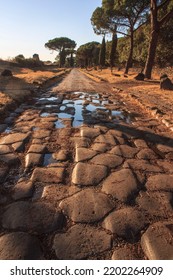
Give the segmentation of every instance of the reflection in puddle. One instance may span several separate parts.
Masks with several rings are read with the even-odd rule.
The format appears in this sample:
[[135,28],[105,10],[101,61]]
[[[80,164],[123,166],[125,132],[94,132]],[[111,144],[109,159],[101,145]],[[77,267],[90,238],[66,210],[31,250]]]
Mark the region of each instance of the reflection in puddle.
[[50,116],[50,113],[45,112],[40,114],[41,117],[45,117]]
[[57,120],[55,123],[55,128],[64,128],[65,126],[62,121],[63,120]]
[[50,154],[46,154],[44,155],[44,159],[43,166],[45,166],[49,165],[53,163],[57,163],[57,161],[52,157],[52,153],[48,153]]

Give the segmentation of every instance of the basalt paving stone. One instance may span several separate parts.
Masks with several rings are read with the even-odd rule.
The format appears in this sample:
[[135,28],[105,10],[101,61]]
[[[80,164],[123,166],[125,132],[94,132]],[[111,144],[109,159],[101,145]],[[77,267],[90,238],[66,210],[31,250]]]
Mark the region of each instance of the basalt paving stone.
[[112,260],[139,260],[140,258],[137,251],[134,247],[135,246],[128,244],[130,245],[119,248],[115,249],[112,256]]
[[143,250],[145,254],[149,260],[173,260],[173,219],[172,221],[164,222],[158,222],[154,224],[152,224],[142,236],[141,241],[141,245]]
[[119,210],[116,210],[109,214],[105,219],[102,224],[103,228],[109,230],[113,233],[128,240],[130,239],[134,239],[137,234],[146,226],[148,222],[146,217],[142,212],[131,207],[127,207]]
[[4,132],[4,131],[7,127],[7,125],[5,124],[0,124],[0,133],[3,132]]
[[147,160],[158,159],[158,155],[152,150],[148,148],[144,148],[146,149],[142,149],[137,155],[137,158]]
[[139,150],[138,148],[134,148],[127,145],[121,145],[117,146],[111,149],[111,150],[108,152],[112,154],[121,156],[125,158],[132,158],[137,154]]
[[28,153],[25,157],[25,168],[29,168],[37,166],[41,166],[43,162],[43,154],[32,153]]
[[40,244],[39,240],[35,237],[27,233],[21,232],[14,232],[12,233],[6,234],[0,237],[0,259],[3,260],[40,260],[44,259],[44,258]]
[[108,167],[109,168],[116,168],[116,167],[121,165],[123,161],[124,160],[120,157],[115,155],[112,155],[104,153],[104,154],[97,155],[89,161],[92,163],[98,165],[104,165]]
[[19,201],[11,204],[6,207],[4,212],[2,216],[2,227],[9,230],[16,230],[29,231],[35,233],[46,233],[62,228],[64,220],[64,217],[60,210],[58,209],[53,205],[49,203],[37,202],[31,203],[33,202],[23,201]]
[[12,198],[15,200],[17,200],[31,197],[33,195],[34,187],[33,183],[31,181],[27,181],[23,180],[23,181],[17,183],[13,189],[12,194]]
[[91,185],[95,185],[99,184],[101,180],[105,178],[107,175],[107,166],[89,164],[87,163],[83,163],[79,162],[81,163],[77,163],[73,170],[72,177],[72,183],[76,184],[77,185],[86,186]]
[[46,130],[40,130],[42,129],[34,131],[33,136],[33,138],[40,139],[42,139],[50,136],[51,132],[52,131]]
[[98,137],[96,136],[100,135],[100,129],[98,128],[85,127],[81,127],[80,131],[80,135],[83,137],[92,138]]
[[42,144],[31,144],[30,149],[29,147],[28,153],[41,153],[39,154],[44,153],[45,153],[46,149],[46,145]]
[[34,183],[36,181],[44,183],[63,183],[64,179],[64,174],[65,168],[63,167],[51,167],[47,168],[35,168],[32,175],[31,179]]
[[173,194],[170,192],[140,192],[139,196],[137,197],[136,201],[140,208],[144,210],[150,214],[151,215],[153,215],[161,217],[166,217],[173,216],[173,209],[171,203],[173,198]]
[[97,153],[96,151],[86,148],[78,148],[76,149],[75,162],[77,162],[87,160],[88,160],[94,157]]
[[102,219],[105,215],[111,211],[114,207],[107,195],[95,191],[91,189],[87,189],[79,192],[68,198],[67,198],[60,202],[59,206],[62,210],[64,214],[68,216],[72,221],[77,222],[86,223],[90,223],[98,221]]
[[8,145],[0,145],[0,155],[8,154],[12,152],[11,151]]
[[12,144],[18,142],[25,142],[29,139],[30,133],[12,133],[8,135],[1,138],[0,140],[0,144],[5,145]]
[[81,191],[81,189],[75,186],[53,185],[48,185],[44,187],[43,190],[41,197],[42,200],[50,202],[56,202],[71,196],[80,191]]
[[67,150],[63,149],[61,149],[61,150],[57,152],[52,154],[53,159],[57,160],[58,161],[64,161],[68,160],[69,152]]
[[9,166],[12,166],[17,165],[21,162],[20,161],[17,155],[16,155],[12,153],[8,154],[5,154],[0,156],[0,162],[4,162],[5,163]]
[[165,144],[166,145],[162,144],[158,144],[157,147],[157,149],[163,153],[166,153],[173,152],[173,145]]
[[116,142],[114,138],[111,134],[109,134],[105,133],[107,134],[99,135],[99,136],[95,138],[94,143],[103,143],[108,144],[114,146],[116,145]]
[[134,143],[137,148],[148,148],[148,146],[146,142],[144,140],[140,139],[136,139],[135,141],[134,139]]
[[147,190],[152,191],[173,191],[173,175],[161,174],[157,174],[159,175],[154,175],[149,177],[147,181],[146,186]]
[[91,142],[90,139],[85,137],[86,138],[82,137],[72,137],[71,139],[70,137],[70,142],[71,140],[74,144],[75,148],[79,148],[84,147],[86,148],[90,146]]
[[15,152],[23,152],[25,147],[23,142],[18,142],[13,144],[12,143],[12,147]]
[[171,173],[173,173],[173,166],[172,162],[167,161],[163,160],[165,161],[159,160],[158,159],[157,164],[162,168],[163,168],[164,171]]
[[106,144],[102,144],[96,143],[91,146],[92,150],[103,153],[109,150],[110,148],[110,146]]
[[111,195],[124,203],[128,201],[128,200],[134,193],[138,191],[138,184],[131,170],[126,169],[122,169],[122,170],[116,172],[112,172],[110,175],[103,183],[102,191],[106,193]]
[[68,260],[85,259],[90,256],[96,254],[101,253],[111,248],[111,236],[104,231],[100,229],[86,225],[75,225],[69,229],[66,233],[60,234],[56,234],[54,240],[53,244],[53,248],[55,251],[57,258],[61,260]]
[[145,172],[151,172],[155,173],[164,172],[161,170],[163,169],[158,166],[150,163],[150,162],[146,160],[128,159],[127,159],[124,164],[124,168],[128,168],[130,167],[131,169],[135,171],[135,170],[139,170]]

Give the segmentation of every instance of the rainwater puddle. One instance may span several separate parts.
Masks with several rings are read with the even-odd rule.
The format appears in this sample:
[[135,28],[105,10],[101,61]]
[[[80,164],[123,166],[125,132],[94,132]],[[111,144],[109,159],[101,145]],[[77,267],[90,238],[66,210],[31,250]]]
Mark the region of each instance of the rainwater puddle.
[[46,117],[52,115],[50,113],[44,112],[45,113],[41,113],[40,116],[41,117]]
[[43,98],[39,98],[40,101],[55,101],[59,99],[56,97],[45,97]]
[[53,163],[57,163],[57,161],[52,157],[52,153],[48,153],[50,154],[46,154],[45,153],[44,158],[43,166],[47,166]]
[[10,127],[8,126],[4,131],[4,133],[8,133],[12,132],[12,127]]
[[61,120],[57,120],[54,124],[55,124],[55,128],[64,128],[65,126]]

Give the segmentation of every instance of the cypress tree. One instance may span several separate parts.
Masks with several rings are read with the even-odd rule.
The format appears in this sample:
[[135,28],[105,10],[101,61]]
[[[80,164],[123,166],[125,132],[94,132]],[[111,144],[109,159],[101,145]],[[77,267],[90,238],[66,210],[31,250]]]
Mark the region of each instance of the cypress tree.
[[99,55],[99,64],[101,67],[101,68],[105,66],[105,62],[106,52],[106,48],[105,37],[104,35],[102,42]]

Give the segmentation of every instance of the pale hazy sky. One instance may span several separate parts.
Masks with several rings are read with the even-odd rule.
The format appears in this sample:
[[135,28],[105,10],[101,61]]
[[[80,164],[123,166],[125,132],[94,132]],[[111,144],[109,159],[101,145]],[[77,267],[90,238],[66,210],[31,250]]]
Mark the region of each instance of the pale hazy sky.
[[26,58],[30,57],[37,52],[42,60],[53,60],[56,56],[56,52],[53,53],[44,47],[44,44],[50,39],[57,37],[67,37],[77,42],[77,47],[88,42],[93,41],[101,42],[102,38],[103,37],[95,35],[90,20],[92,13],[96,7],[101,6],[101,0],[0,0],[0,58],[5,59],[14,57],[22,53]]

